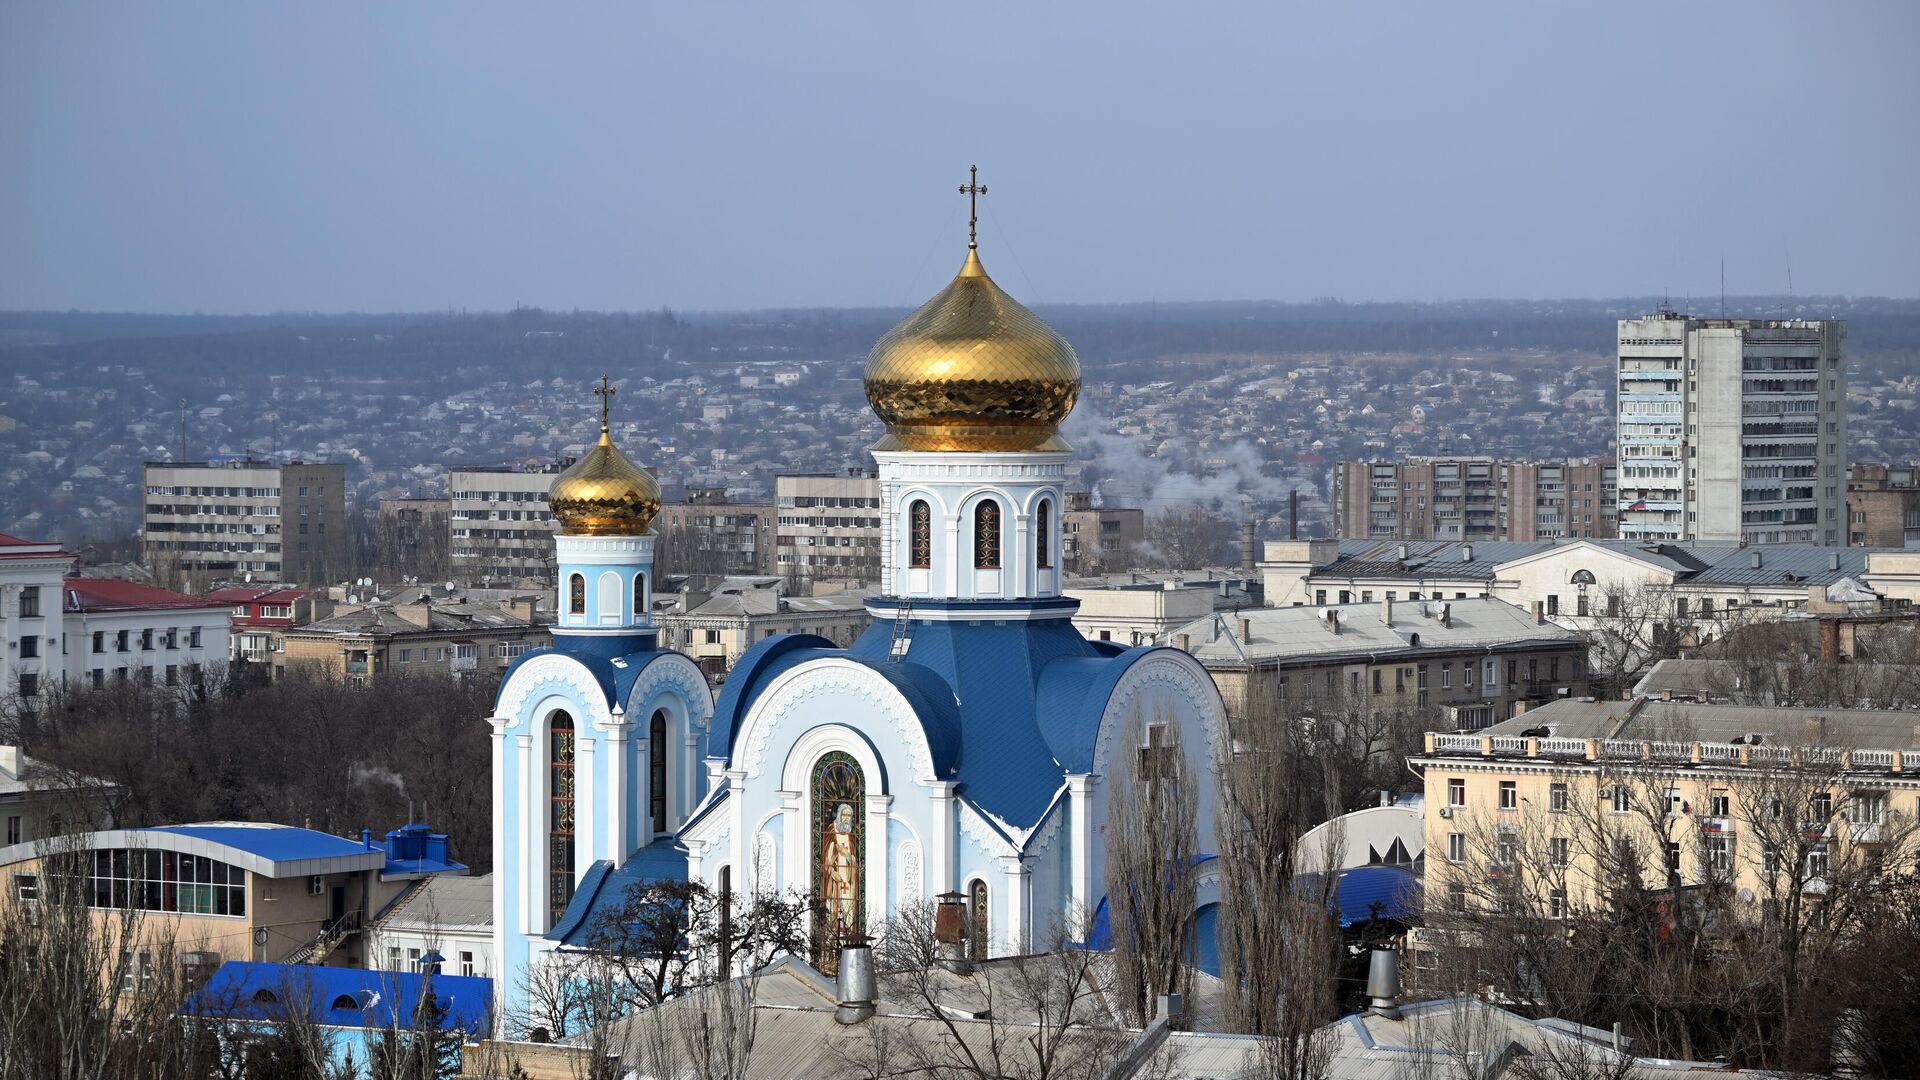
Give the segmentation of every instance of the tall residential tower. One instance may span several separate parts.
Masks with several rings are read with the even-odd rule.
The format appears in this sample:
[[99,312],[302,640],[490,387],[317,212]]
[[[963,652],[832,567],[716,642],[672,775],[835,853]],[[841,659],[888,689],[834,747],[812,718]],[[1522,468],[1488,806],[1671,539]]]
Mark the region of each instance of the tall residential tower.
[[1844,544],[1843,521],[1846,427],[1843,349],[1844,321],[1703,319],[1662,312],[1652,317],[1618,322],[1618,385],[1617,442],[1620,537],[1629,539]]

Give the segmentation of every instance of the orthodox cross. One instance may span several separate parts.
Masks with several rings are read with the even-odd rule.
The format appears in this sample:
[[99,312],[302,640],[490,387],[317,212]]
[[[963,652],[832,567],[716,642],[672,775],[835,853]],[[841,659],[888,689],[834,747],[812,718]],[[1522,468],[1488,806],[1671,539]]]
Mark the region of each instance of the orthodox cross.
[[610,382],[609,375],[603,374],[600,385],[592,389],[592,393],[600,399],[600,406],[603,434],[609,430],[608,421],[610,402],[617,390]]
[[969,170],[970,183],[959,186],[958,192],[969,196],[969,249],[977,248],[977,197],[987,193],[989,188],[977,182],[977,165],[972,165]]

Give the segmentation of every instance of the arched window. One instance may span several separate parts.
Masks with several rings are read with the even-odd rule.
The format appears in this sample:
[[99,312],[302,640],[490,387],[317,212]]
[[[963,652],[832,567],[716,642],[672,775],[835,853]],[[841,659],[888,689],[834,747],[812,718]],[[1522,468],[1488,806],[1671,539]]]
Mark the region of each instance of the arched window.
[[813,891],[820,903],[816,910],[813,942],[816,953],[815,967],[824,972],[836,970],[840,944],[848,934],[864,930],[865,832],[865,786],[863,770],[855,759],[841,751],[830,751],[819,758],[812,773],[810,819]]
[[649,810],[653,832],[657,834],[667,832],[667,786],[668,780],[667,713],[657,709],[651,718],[649,728]]
[[1036,553],[1036,566],[1040,569],[1049,569],[1052,565],[1051,534],[1051,500],[1042,498],[1037,507],[1035,521]]
[[1585,569],[1582,569],[1575,572],[1570,579],[1572,584],[1579,585],[1592,585],[1596,584],[1596,578],[1591,572]]
[[554,713],[550,723],[549,779],[550,787],[550,804],[548,830],[549,926],[558,921],[571,899],[575,883],[574,724],[569,714],[563,711]]
[[352,995],[342,994],[335,998],[331,1007],[335,1010],[357,1010],[361,1007]]
[[909,507],[909,567],[918,569],[931,568],[931,514],[929,502],[916,499]]
[[1000,504],[991,499],[985,499],[976,506],[974,517],[974,560],[976,569],[999,569],[1002,563],[1001,514]]
[[586,610],[586,583],[583,575],[577,573],[570,575],[569,582],[568,613],[575,615],[584,615]]
[[634,576],[633,583],[633,593],[632,608],[634,616],[643,616],[648,614],[646,598],[647,588],[647,582],[645,573],[639,573]]
[[987,883],[982,879],[976,879],[970,883],[968,891],[969,914],[968,937],[968,956],[974,960],[984,960],[988,958],[989,924],[989,895]]

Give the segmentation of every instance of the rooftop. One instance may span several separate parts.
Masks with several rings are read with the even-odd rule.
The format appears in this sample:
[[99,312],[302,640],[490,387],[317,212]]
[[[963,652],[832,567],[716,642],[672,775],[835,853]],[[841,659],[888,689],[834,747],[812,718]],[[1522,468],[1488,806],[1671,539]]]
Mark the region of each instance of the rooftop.
[[1525,610],[1495,598],[1443,601],[1411,601],[1391,603],[1392,625],[1386,624],[1387,603],[1243,609],[1236,618],[1246,620],[1250,634],[1241,641],[1234,616],[1214,614],[1172,630],[1167,639],[1176,643],[1183,634],[1188,638],[1188,651],[1209,667],[1234,667],[1249,663],[1326,659],[1418,650],[1521,648],[1578,644],[1580,635],[1548,622],[1538,622]]
[[224,608],[231,605],[210,598],[194,596],[135,582],[113,579],[71,577],[64,580],[64,610],[71,613],[97,613],[154,610],[174,610]]
[[313,1021],[329,1026],[408,1030],[415,1023],[415,1010],[429,986],[443,1013],[442,1030],[457,1028],[477,1033],[486,1027],[492,1008],[492,980],[484,977],[385,971],[318,965],[230,961],[221,965],[203,986],[182,1005],[181,1013],[220,1019],[259,1021],[277,1019],[286,1007],[302,1008]]

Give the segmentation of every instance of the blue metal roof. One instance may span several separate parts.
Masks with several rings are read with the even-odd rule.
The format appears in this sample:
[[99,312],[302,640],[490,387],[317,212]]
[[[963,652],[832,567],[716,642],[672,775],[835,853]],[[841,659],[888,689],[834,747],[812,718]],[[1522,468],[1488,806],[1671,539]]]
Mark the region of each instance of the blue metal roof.
[[[1405,922],[1418,916],[1422,909],[1420,877],[1407,867],[1379,865],[1344,869],[1339,872],[1329,902],[1329,911],[1344,928],[1374,920]],[[1296,894],[1311,895],[1321,889],[1324,878],[1320,872],[1296,875],[1293,886]]]
[[678,655],[675,651],[656,647],[656,633],[597,637],[561,638],[564,647],[549,647],[527,651],[516,658],[503,675],[500,687],[502,692],[519,666],[539,656],[560,655],[578,662],[592,674],[606,696],[607,705],[624,704],[632,688],[649,665],[665,657]]
[[377,849],[359,840],[353,840],[310,829],[262,823],[230,822],[214,822],[157,827],[144,831],[171,833],[225,846],[275,862],[284,862],[361,855]]
[[584,948],[589,946],[599,920],[620,906],[629,887],[640,882],[664,880],[685,881],[689,876],[687,850],[674,839],[660,839],[638,850],[617,870],[610,861],[600,860],[593,863],[578,885],[565,911],[545,938],[568,946]]
[[493,984],[490,978],[386,971],[327,966],[231,961],[222,964],[202,987],[194,992],[181,1007],[182,1014],[221,1019],[268,1022],[282,1018],[288,1008],[300,1009],[315,1022],[333,1026],[373,1028],[409,1028],[414,1025],[416,1008],[428,986],[444,1014],[439,1027],[477,1032],[486,1028],[491,1012]]
[[837,655],[839,651],[829,639],[809,634],[788,634],[767,638],[753,645],[738,658],[729,672],[716,701],[708,741],[709,755],[730,759],[735,735],[748,707],[759,692],[781,673],[814,656]]

